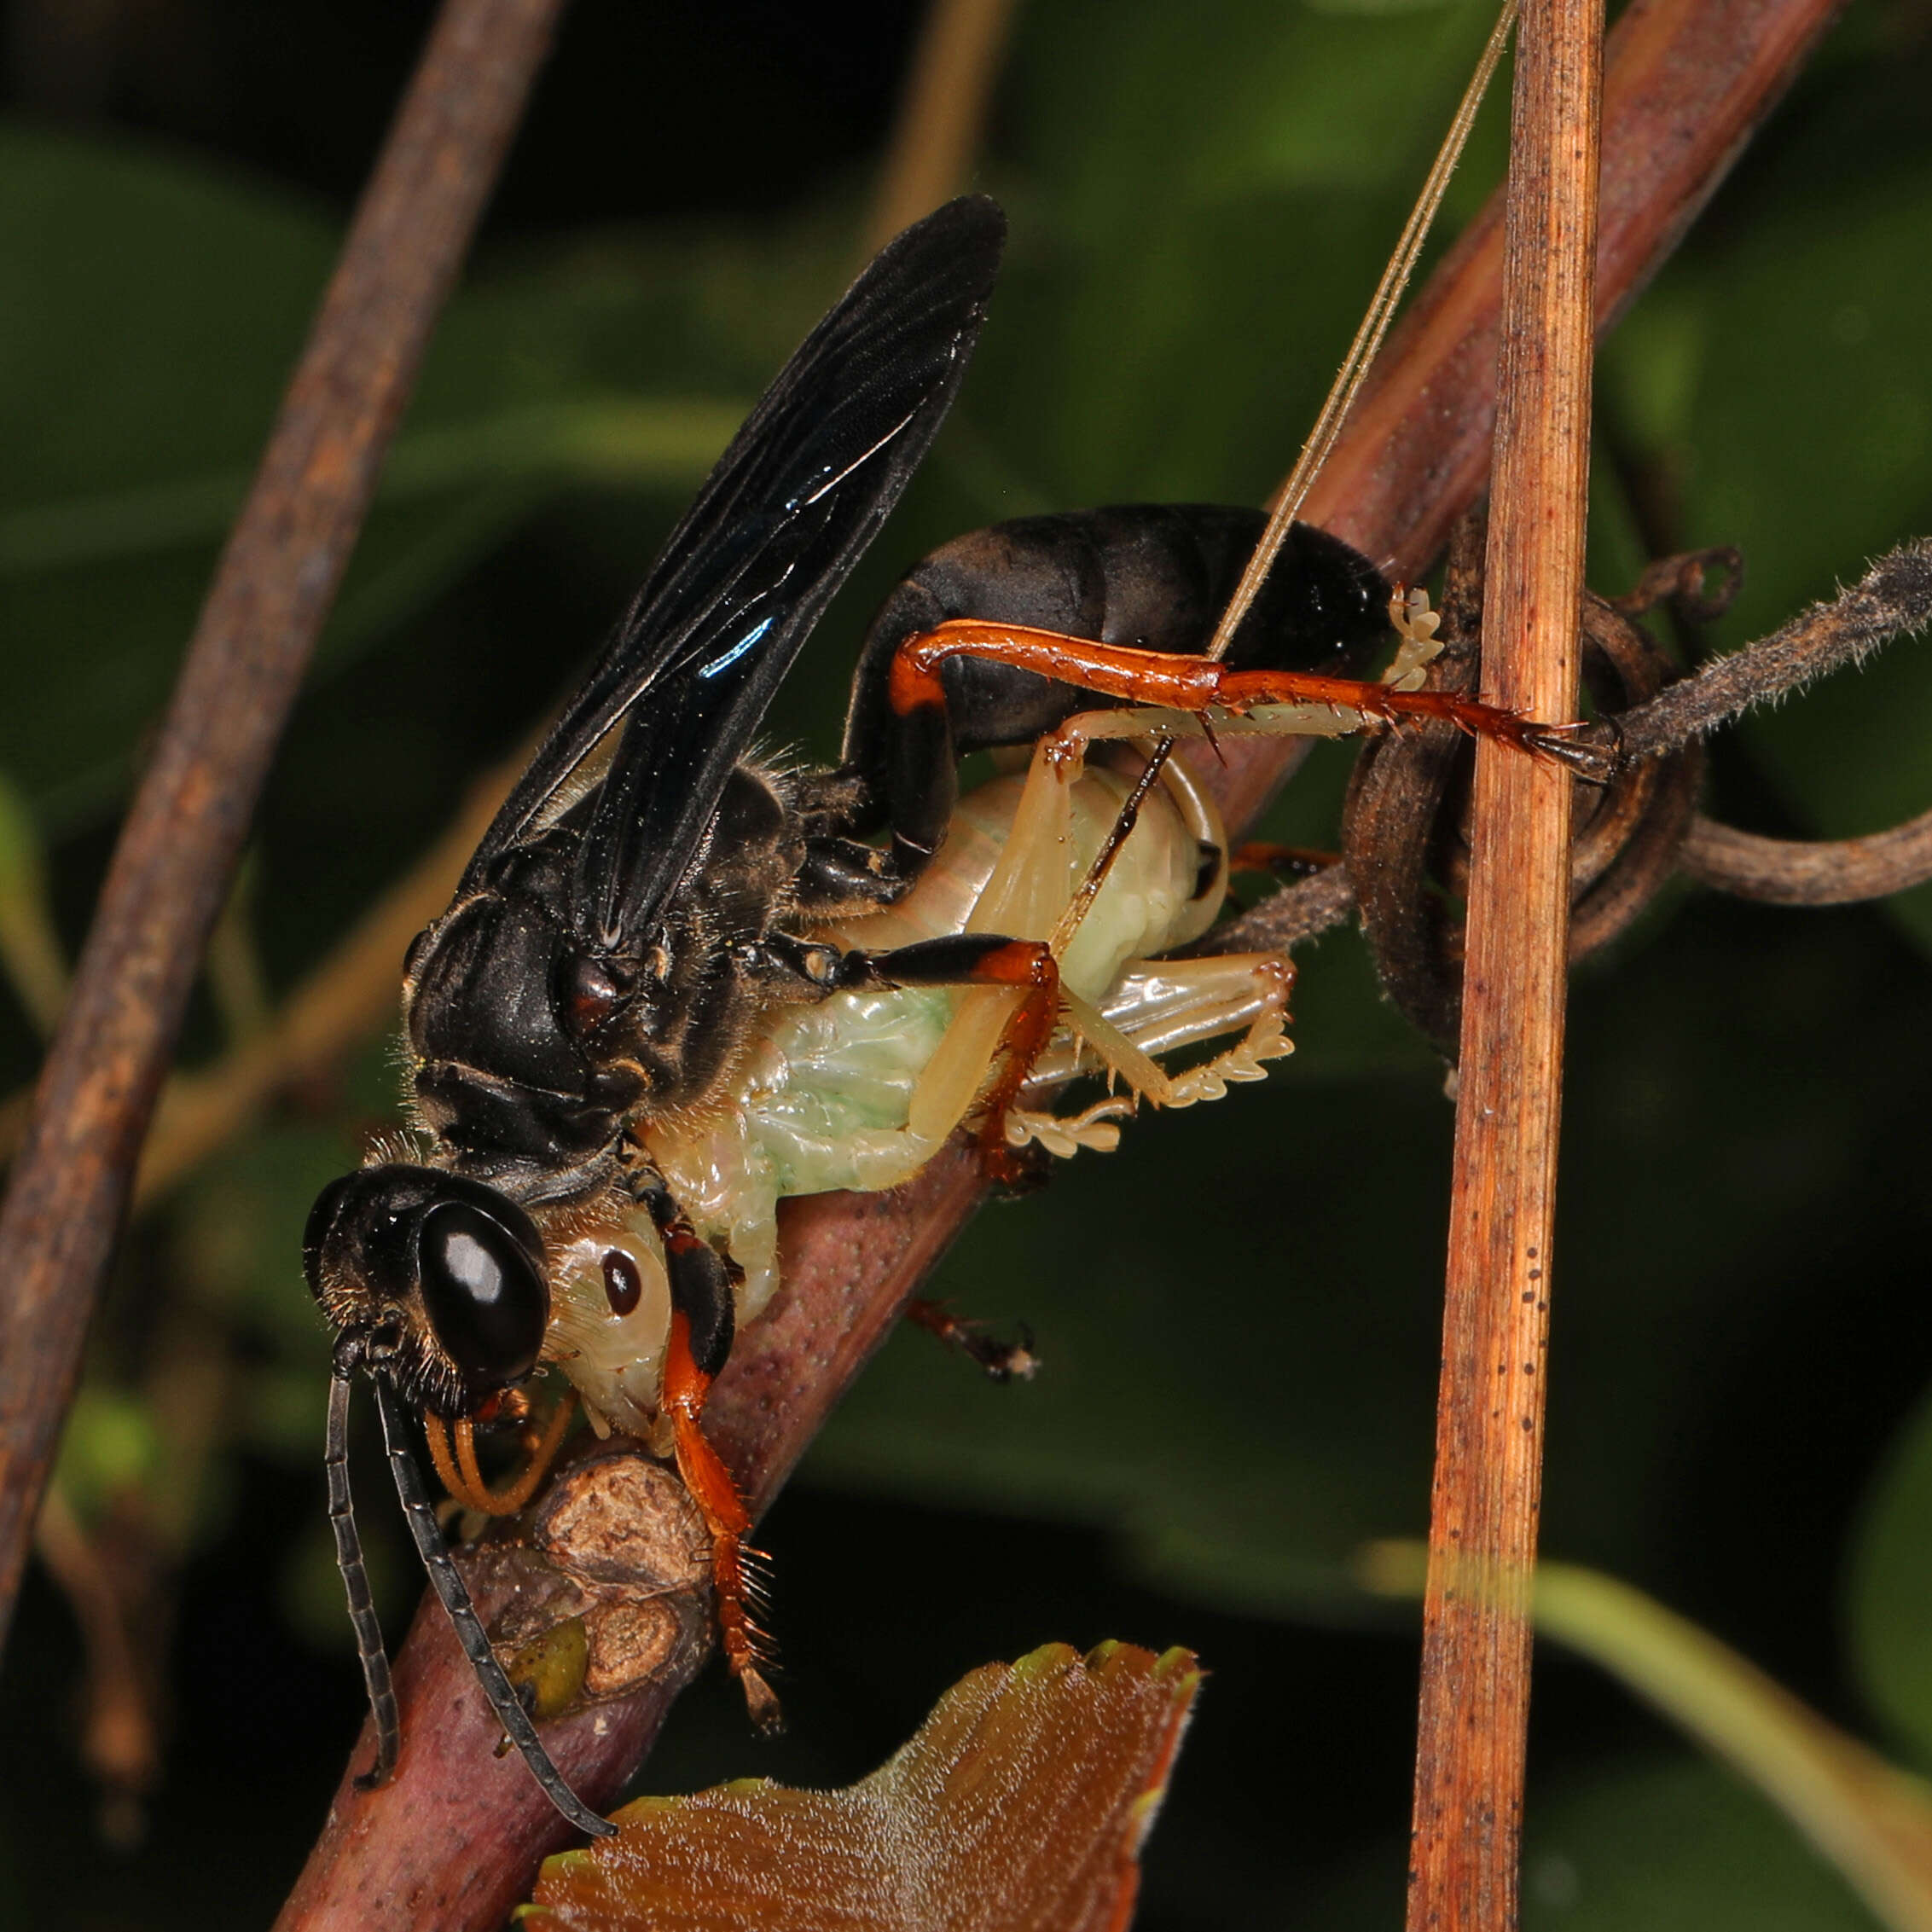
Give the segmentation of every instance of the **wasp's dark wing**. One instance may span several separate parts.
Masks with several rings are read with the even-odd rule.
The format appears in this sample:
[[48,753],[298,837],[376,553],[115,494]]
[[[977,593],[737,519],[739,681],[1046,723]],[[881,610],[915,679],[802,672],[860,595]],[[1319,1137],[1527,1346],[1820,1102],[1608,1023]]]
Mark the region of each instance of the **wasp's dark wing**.
[[902,491],[951,403],[977,337],[1004,239],[1004,216],[989,199],[968,196],[949,204],[891,242],[808,337],[761,399],[671,537],[616,634],[486,834],[463,883],[473,889],[490,861],[527,834],[562,786],[628,711],[581,846],[571,914],[573,926],[591,944],[614,948],[645,928],[699,852],[728,774],[747,748],[799,646]]

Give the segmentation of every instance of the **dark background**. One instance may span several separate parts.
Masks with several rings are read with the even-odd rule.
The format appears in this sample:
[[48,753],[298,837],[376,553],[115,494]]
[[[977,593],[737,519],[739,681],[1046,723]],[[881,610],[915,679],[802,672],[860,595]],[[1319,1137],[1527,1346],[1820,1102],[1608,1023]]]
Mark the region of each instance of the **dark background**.
[[[1140,1123],[1118,1156],[1076,1161],[1044,1196],[987,1212],[939,1273],[939,1290],[976,1314],[1033,1322],[1047,1369],[1033,1387],[991,1391],[914,1335],[891,1344],[769,1523],[791,1737],[760,1746],[715,1677],[683,1703],[641,1788],[670,1790],[751,1772],[830,1784],[871,1769],[966,1668],[1053,1639],[1189,1645],[1211,1672],[1146,1867],[1147,1927],[1390,1925],[1399,1909],[1416,1660],[1411,1622],[1351,1589],[1348,1552],[1424,1527],[1449,1115],[1436,1061],[1376,999],[1357,943],[1331,937],[1306,962],[1293,1062],[1216,1108]],[[1932,1486],[1926,1444],[1927,899],[1795,914],[1679,895],[1577,982],[1552,1358],[1546,1548],[1640,1584],[1908,1761],[1932,1750],[1932,1651],[1918,1633]],[[569,17],[404,437],[446,436],[444,468],[380,509],[261,816],[244,922],[272,1000],[445,823],[469,778],[521,738],[623,602],[707,459],[653,455],[652,410],[689,397],[729,423],[849,272],[917,20],[908,8],[582,1]],[[206,579],[226,489],[244,472],[429,13],[392,0],[46,0],[8,9],[0,223],[0,766],[69,945],[78,941],[125,783]],[[826,756],[867,603],[931,542],[1007,513],[1146,496],[1256,500],[1289,465],[1485,27],[1477,9],[1226,5],[1196,20],[1152,0],[1021,8],[978,177],[1013,216],[1010,261],[973,379],[925,476],[809,653],[773,729]],[[167,1693],[165,1778],[108,1819],[75,1753],[82,1653],[69,1610],[37,1569],[0,1683],[0,1914],[86,1929],[261,1921],[298,1869],[360,1718],[361,1696],[320,1514],[323,1343],[296,1264],[306,1202],[393,1108],[393,1072],[374,1041],[335,1087],[299,1098],[200,1169],[134,1228],[96,1339],[62,1489],[131,1576]],[[1859,2],[1603,359],[1593,582],[1623,589],[1649,549],[1734,541],[1747,552],[1746,595],[1705,644],[1734,647],[1932,520],[1932,127],[1925,7]],[[1527,1910],[1532,1925],[1824,1927],[1868,1922],[1772,1813],[1593,1669],[1547,1648],[1537,1664]],[[1844,835],[1922,809],[1932,788],[1932,682],[1913,644],[1727,744],[1715,762],[1718,807],[1761,830]],[[1321,757],[1279,812],[1282,835],[1332,841],[1345,751]],[[392,1629],[417,1591],[369,1466],[365,1523]],[[629,407],[635,440],[598,459],[543,441],[560,411]],[[198,998],[185,1057],[205,1061],[247,1021],[231,988]],[[23,1010],[0,995],[0,1076],[24,1082],[38,1051]],[[1465,214],[1494,177],[1503,131],[1494,106],[1453,200]]]

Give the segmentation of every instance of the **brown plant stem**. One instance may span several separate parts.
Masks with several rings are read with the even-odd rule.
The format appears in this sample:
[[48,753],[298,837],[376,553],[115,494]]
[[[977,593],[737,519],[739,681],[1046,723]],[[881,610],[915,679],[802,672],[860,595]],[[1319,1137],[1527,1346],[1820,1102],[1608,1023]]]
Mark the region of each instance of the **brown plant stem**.
[[119,840],[0,1219],[0,1631],[5,1627],[98,1287],[127,1205],[134,1166],[205,940],[224,898],[252,810],[313,642],[330,605],[425,345],[518,120],[561,0],[447,0],[357,215],[248,499],[222,558],[149,767]]
[[[407,1643],[404,1721],[464,1726],[438,1749],[406,1749],[396,1781],[371,1801],[351,1784],[368,1751],[353,1757],[282,1926],[415,1924],[404,1900],[464,1898],[445,1923],[490,1925],[530,1888],[537,1859],[569,1836],[521,1767],[488,1760],[496,1737],[438,1605],[426,1597]],[[709,1425],[761,1509],[928,1267],[978,1204],[983,1192],[967,1163],[949,1152],[908,1186],[887,1196],[819,1196],[784,1205],[786,1285],[773,1313],[746,1334],[716,1389]],[[1606,165],[1621,171],[1598,280],[1598,316],[1614,310],[1662,258],[1829,23],[1837,0],[1635,0],[1611,38],[1610,92],[1618,113],[1605,131]],[[1308,512],[1375,555],[1419,560],[1482,484],[1494,411],[1493,376],[1500,254],[1459,246],[1420,299],[1418,316],[1454,308],[1454,328],[1401,327],[1385,351],[1373,409],[1357,407]],[[670,1700],[655,1697],[605,1709],[569,1725],[546,1728],[546,1740],[581,1795],[607,1804],[641,1764]],[[1210,775],[1233,829],[1248,823],[1272,789],[1281,754],[1256,738],[1227,741],[1227,765]],[[356,1901],[397,1898],[387,1915],[360,1915]],[[483,1845],[493,1848],[487,1885],[470,1871]],[[461,1831],[420,1825],[461,1814]],[[1453,460],[1470,445],[1481,452],[1473,464]],[[1387,461],[1372,445],[1393,435]],[[1294,891],[1324,887],[1327,874]]]
[[[1407,1926],[1507,1932],[1516,1925],[1531,1646],[1529,1606],[1538,1522],[1569,913],[1572,780],[1560,769],[1480,744],[1476,760],[1467,950],[1420,1697]],[[1482,693],[1494,702],[1541,717],[1575,715],[1587,490],[1602,42],[1601,0],[1525,0],[1519,21],[1506,215],[1499,409],[1484,597]]]
[[1771,904],[1813,907],[1852,903],[1884,896],[1923,884],[1932,876],[1932,810],[1877,833],[1843,840],[1788,840],[1753,833],[1698,815],[1693,819],[1679,857],[1683,871],[1698,882],[1733,895]]
[[[528,1893],[540,1858],[571,1841],[571,1830],[537,1790],[519,1758],[491,1755],[499,1733],[438,1604],[426,1597],[397,1662],[404,1749],[395,1779],[383,1791],[361,1792],[345,1774],[322,1835],[277,1923],[278,1932],[368,1932],[384,1927],[495,1928]],[[901,1303],[938,1259],[982,1194],[974,1157],[955,1144],[904,1188],[879,1196],[821,1195],[785,1202],[780,1213],[788,1283],[770,1313],[741,1337],[707,1410],[706,1429],[738,1474],[755,1515],[766,1509],[834,1403],[891,1327]],[[544,1743],[575,1790],[598,1807],[614,1802],[682,1686],[681,1678],[621,1705],[602,1707],[544,1728]],[[368,1726],[351,1759],[351,1772],[368,1762],[374,1743]],[[495,1605],[479,1600],[486,1621]]]

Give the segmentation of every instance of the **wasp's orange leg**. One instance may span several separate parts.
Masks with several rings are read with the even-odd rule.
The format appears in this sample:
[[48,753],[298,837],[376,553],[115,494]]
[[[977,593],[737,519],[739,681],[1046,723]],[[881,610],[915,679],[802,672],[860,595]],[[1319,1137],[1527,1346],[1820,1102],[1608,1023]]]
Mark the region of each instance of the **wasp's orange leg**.
[[1543,724],[1456,692],[1403,689],[1386,683],[1271,669],[1235,669],[1210,659],[1094,642],[1027,627],[964,619],[949,621],[902,644],[891,666],[890,692],[893,710],[903,718],[945,704],[939,669],[949,658],[969,657],[1020,670],[1152,709],[1152,717],[1114,721],[1110,736],[1191,728],[1177,721],[1221,711],[1242,719],[1266,706],[1306,707],[1298,719],[1259,722],[1259,728],[1349,733],[1369,724],[1436,720],[1559,762],[1592,779],[1604,776],[1600,753],[1574,742],[1575,726]]
[[662,1227],[672,1302],[671,1324],[665,1356],[660,1411],[671,1423],[675,1456],[682,1479],[705,1518],[711,1537],[716,1611],[725,1660],[742,1686],[754,1725],[769,1733],[782,1729],[782,1713],[763,1672],[769,1662],[769,1641],[750,1614],[759,1588],[746,1560],[757,1555],[745,1542],[752,1522],[733,1477],[702,1430],[700,1418],[714,1380],[728,1361],[734,1333],[735,1311],[730,1270],[724,1258],[698,1236],[679,1215]]

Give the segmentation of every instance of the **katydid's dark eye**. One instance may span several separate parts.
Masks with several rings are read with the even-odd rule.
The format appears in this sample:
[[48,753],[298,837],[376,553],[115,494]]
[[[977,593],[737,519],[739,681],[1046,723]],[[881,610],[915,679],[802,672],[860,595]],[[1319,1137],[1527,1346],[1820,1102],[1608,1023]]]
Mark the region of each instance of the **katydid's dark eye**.
[[514,1382],[531,1372],[537,1359],[548,1320],[549,1296],[542,1277],[529,1250],[501,1223],[468,1202],[446,1201],[431,1208],[422,1219],[418,1237],[418,1267],[423,1303],[436,1338],[457,1369],[472,1398]]
[[607,1250],[601,1258],[601,1268],[608,1303],[612,1313],[620,1317],[629,1316],[640,1305],[642,1291],[642,1279],[635,1261],[624,1250],[614,1249]]

